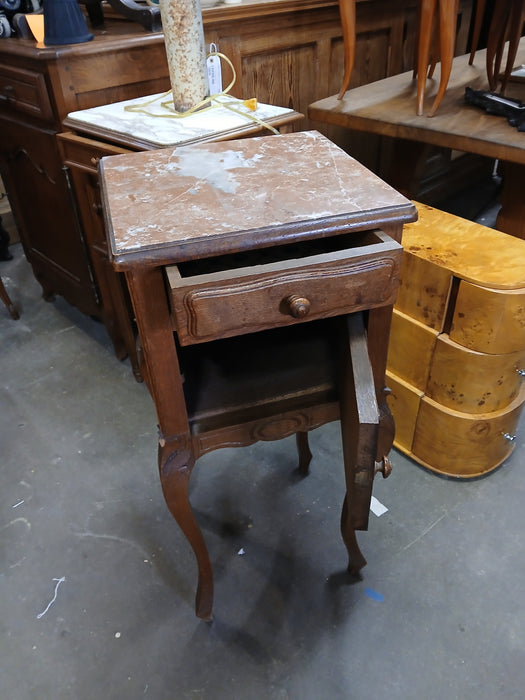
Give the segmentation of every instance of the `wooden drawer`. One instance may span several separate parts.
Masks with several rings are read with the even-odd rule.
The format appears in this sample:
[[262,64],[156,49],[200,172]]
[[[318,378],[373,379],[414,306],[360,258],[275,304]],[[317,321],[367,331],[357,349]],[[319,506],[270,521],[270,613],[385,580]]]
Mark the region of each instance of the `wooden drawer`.
[[44,119],[53,119],[53,113],[44,75],[37,72],[17,67],[11,67],[0,63],[0,104],[19,111]]
[[[470,349],[491,354],[500,354],[518,351],[525,347],[525,288],[513,289],[494,289],[476,285],[462,280],[459,287],[450,334],[450,338],[459,344]],[[518,260],[523,266],[525,262],[525,254]]]
[[426,397],[422,397],[413,439],[412,452],[415,459],[425,466],[446,475],[467,478],[478,476],[492,470],[504,461],[511,453],[515,444],[511,439],[515,433],[525,399],[525,384],[518,395],[510,405],[503,410],[484,414],[471,414],[459,412],[446,408]]
[[525,384],[521,388],[513,401],[502,410],[473,414],[454,410],[432,400],[388,370],[387,383],[391,391],[388,400],[396,424],[395,447],[425,467],[440,474],[465,479],[476,477],[491,471],[501,464],[511,453],[516,443],[513,439],[525,401]]
[[475,414],[486,413],[503,410],[512,403],[520,391],[523,384],[521,371],[525,371],[525,346],[514,352],[502,354],[490,354],[478,352],[457,344],[445,334],[441,334],[437,340],[425,393],[430,398],[444,406],[460,411]]
[[441,405],[458,411],[476,414],[502,410],[515,399],[523,382],[522,372],[525,372],[525,344],[518,350],[501,354],[489,354],[476,351],[454,342],[446,333],[439,333],[395,309],[393,314],[388,355],[388,368],[396,377],[405,381]]
[[[253,252],[251,262],[243,256],[225,256],[204,261],[212,265],[212,270],[197,270],[205,263],[200,261],[166,268],[174,326],[182,345],[190,344],[323,318],[394,303],[397,290],[402,247],[380,230],[349,234],[292,245],[276,247]],[[269,256],[269,262],[260,265],[261,256]]]
[[121,154],[130,152],[123,148],[102,143],[92,139],[81,137],[71,133],[64,133],[57,136],[65,165],[93,173],[97,172],[99,162],[102,157]]
[[444,328],[446,314],[452,286],[453,276],[448,269],[441,267],[434,262],[421,258],[414,252],[415,246],[407,246],[405,240],[405,230],[416,225],[411,224],[404,228],[403,239],[404,252],[401,268],[401,277],[398,295],[396,302],[396,309],[424,324],[435,331],[441,332]]
[[430,328],[409,316],[395,309],[393,314],[388,355],[388,368],[398,377],[404,380],[421,391],[425,391],[436,343],[439,336],[438,332]]
[[423,392],[419,390],[396,375],[389,370],[386,371],[386,383],[391,393],[387,396],[388,403],[393,415],[395,422],[395,429],[394,446],[401,450],[406,454],[411,454],[413,439],[421,400],[424,396]]

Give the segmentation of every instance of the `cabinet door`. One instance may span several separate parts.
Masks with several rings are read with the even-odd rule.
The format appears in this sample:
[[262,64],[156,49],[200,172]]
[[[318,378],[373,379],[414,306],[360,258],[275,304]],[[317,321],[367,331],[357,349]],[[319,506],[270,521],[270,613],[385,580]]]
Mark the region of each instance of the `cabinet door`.
[[61,133],[57,138],[64,166],[68,168],[86,245],[89,249],[91,265],[94,273],[100,298],[101,318],[104,323],[113,343],[116,356],[122,359],[129,355],[136,378],[141,379],[140,368],[138,363],[132,310],[123,273],[117,273],[112,267],[108,257],[108,248],[105,233],[97,174],[97,166],[101,157],[125,153],[124,149],[68,133]]
[[340,392],[341,426],[346,484],[346,497],[341,524],[343,537],[352,559],[353,530],[367,530],[380,427],[380,417],[374,383],[373,369],[370,361],[367,338],[363,317],[361,313],[347,315],[341,358],[342,362]]
[[58,293],[86,314],[98,315],[97,295],[92,278],[88,255],[72,204],[66,173],[62,168],[57,148],[55,133],[2,119],[0,125],[2,132],[2,144],[0,148],[0,167],[20,233],[26,255],[33,268],[35,276],[43,287],[44,296],[49,299]]

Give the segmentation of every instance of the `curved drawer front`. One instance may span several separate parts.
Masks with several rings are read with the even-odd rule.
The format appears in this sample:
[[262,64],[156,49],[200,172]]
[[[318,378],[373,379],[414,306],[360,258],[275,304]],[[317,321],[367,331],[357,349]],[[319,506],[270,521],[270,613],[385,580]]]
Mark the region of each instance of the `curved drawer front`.
[[512,353],[498,354],[480,353],[456,344],[445,333],[437,339],[425,395],[442,405],[459,411],[476,414],[499,411],[511,404],[519,393],[523,383],[523,377],[521,373],[525,371],[525,347]]
[[200,342],[343,314],[393,303],[397,290],[402,247],[382,232],[373,232],[373,244],[308,257],[184,278],[177,267],[167,268],[174,325],[182,345]]
[[397,309],[438,332],[443,331],[453,278],[450,271],[431,261],[421,258],[407,250],[403,233],[403,243],[405,247],[402,261],[400,285],[396,305]]
[[448,476],[467,479],[490,472],[498,466],[509,456],[517,442],[514,438],[525,400],[525,384],[520,390],[513,402],[503,410],[480,414],[463,413],[446,407],[425,396],[419,391],[391,373],[387,371],[387,383],[392,391],[388,399],[396,424],[395,446],[418,463],[433,471]]
[[426,390],[428,377],[437,340],[439,336],[438,331],[428,327],[394,308],[390,336],[387,364],[389,370],[399,378],[409,383],[414,387],[422,391]]
[[450,334],[450,338],[459,344],[471,349],[492,354],[500,354],[518,351],[525,346],[525,289],[503,290],[481,287],[462,280],[459,287]]
[[386,375],[386,383],[390,391],[387,397],[387,401],[393,415],[395,423],[395,432],[394,445],[406,454],[410,454],[411,452],[414,435],[420,404],[423,397],[424,393],[407,382],[388,369]]
[[515,444],[513,440],[525,399],[525,385],[515,399],[505,410],[482,414],[469,414],[447,409],[426,397],[422,397],[417,420],[412,447],[412,456],[424,465],[443,474],[466,478],[478,476],[492,470],[504,461],[510,454]]

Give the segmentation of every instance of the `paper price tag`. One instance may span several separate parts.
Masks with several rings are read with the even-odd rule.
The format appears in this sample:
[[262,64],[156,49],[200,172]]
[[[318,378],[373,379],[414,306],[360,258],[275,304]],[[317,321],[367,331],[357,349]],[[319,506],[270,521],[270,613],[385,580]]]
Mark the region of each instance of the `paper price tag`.
[[209,56],[206,61],[207,65],[208,80],[210,92],[211,95],[222,93],[222,80],[221,61],[219,56]]

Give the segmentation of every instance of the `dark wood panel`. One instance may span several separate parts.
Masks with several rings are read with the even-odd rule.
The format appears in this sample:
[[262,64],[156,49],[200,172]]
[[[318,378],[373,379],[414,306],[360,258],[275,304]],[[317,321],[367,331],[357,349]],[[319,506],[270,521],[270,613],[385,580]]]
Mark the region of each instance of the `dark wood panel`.
[[47,297],[51,297],[56,293],[62,294],[86,314],[97,314],[97,301],[84,242],[79,234],[65,175],[58,156],[55,134],[29,127],[21,129],[17,123],[2,120],[2,135],[8,145],[0,150],[0,163],[5,183],[10,195],[10,203],[20,227],[20,232],[26,255]]

